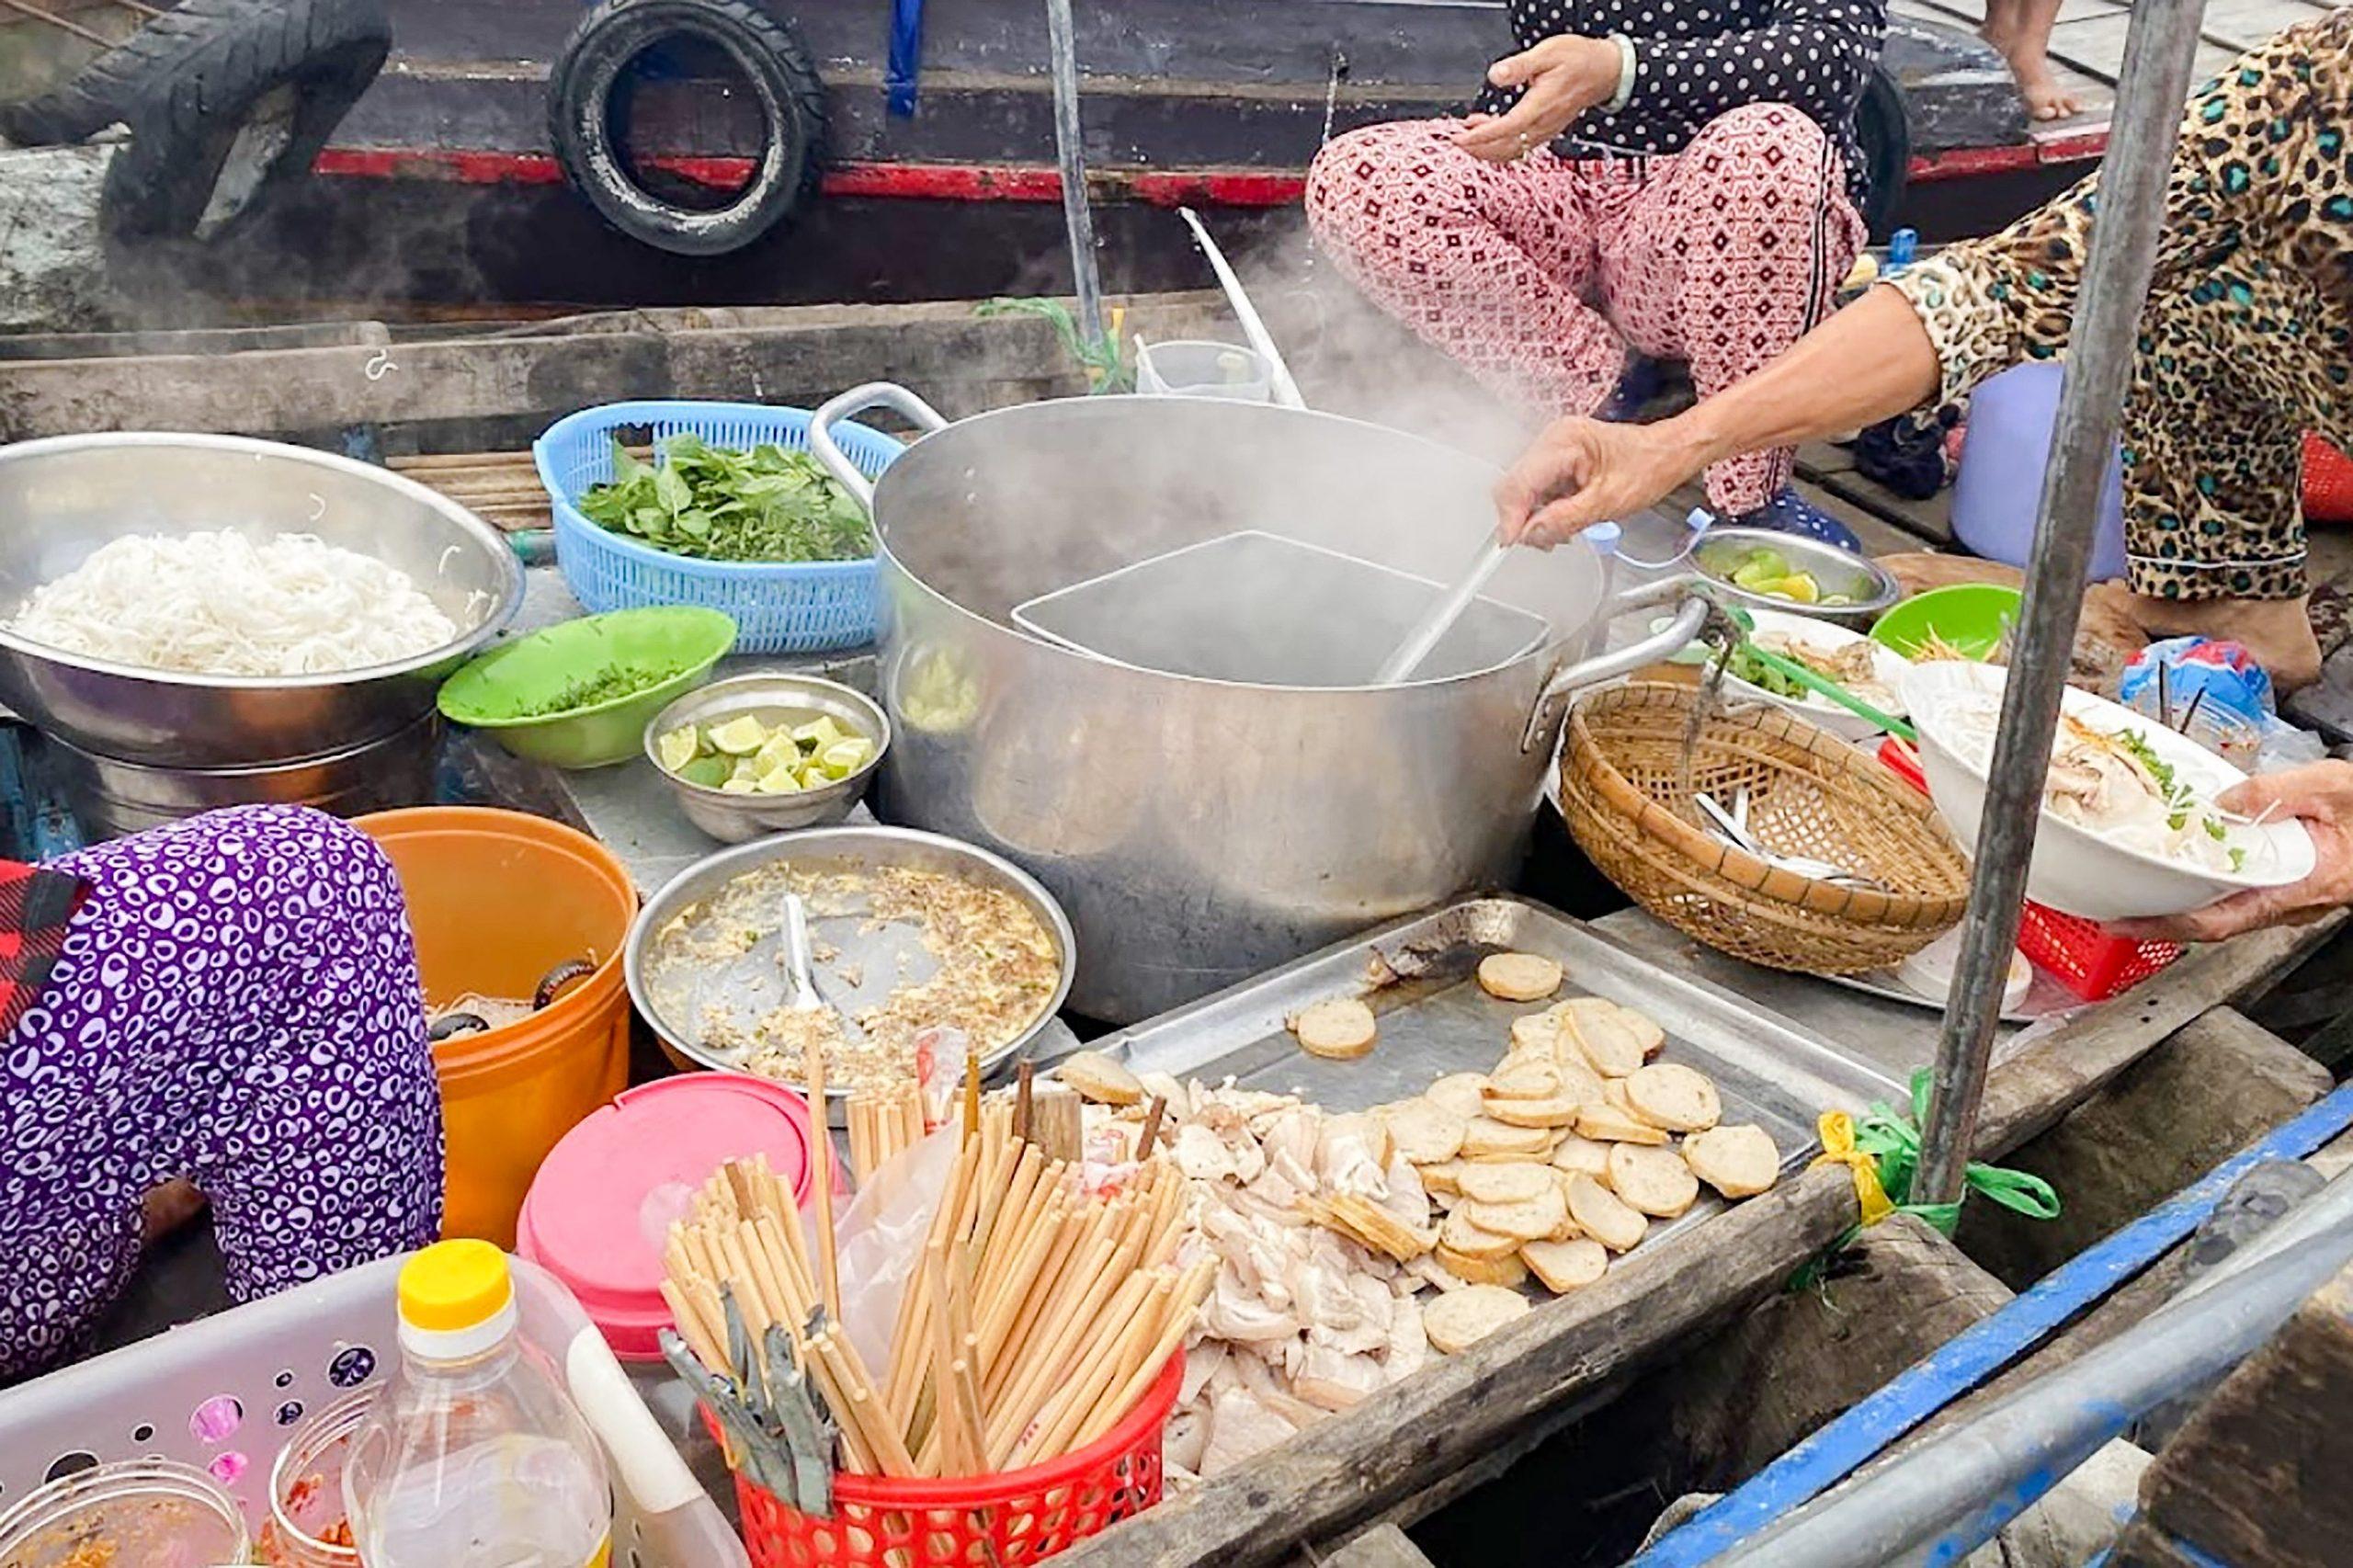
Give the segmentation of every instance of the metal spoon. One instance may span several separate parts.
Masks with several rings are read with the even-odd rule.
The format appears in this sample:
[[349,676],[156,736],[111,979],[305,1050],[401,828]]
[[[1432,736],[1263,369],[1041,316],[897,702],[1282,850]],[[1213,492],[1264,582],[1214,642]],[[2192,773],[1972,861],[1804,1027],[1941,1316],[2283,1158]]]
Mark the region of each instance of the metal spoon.
[[1741,849],[1770,866],[1807,879],[1847,887],[1878,891],[1890,891],[1885,881],[1817,858],[1775,851],[1765,846],[1710,794],[1701,791],[1692,797],[1695,805],[1714,823],[1721,835],[1732,846]]
[[786,963],[792,992],[790,1006],[796,1012],[825,1011],[828,1007],[816,990],[812,974],[812,955],[804,902],[798,893],[789,892],[785,896]]

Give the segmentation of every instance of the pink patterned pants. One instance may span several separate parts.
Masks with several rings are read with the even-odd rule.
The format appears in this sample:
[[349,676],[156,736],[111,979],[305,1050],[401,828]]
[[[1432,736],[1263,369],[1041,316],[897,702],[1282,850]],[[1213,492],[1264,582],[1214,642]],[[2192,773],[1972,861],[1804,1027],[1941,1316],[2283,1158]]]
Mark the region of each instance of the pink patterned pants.
[[[1793,107],[1757,104],[1730,110],[1703,128],[1680,154],[1566,160],[1543,148],[1509,165],[1483,162],[1453,145],[1454,121],[1400,122],[1367,127],[1332,142],[1316,159],[1307,182],[1306,210],[1321,246],[1371,299],[1496,390],[1554,416],[1592,413],[1613,389],[1632,350],[1686,362],[1703,398],[1764,366],[1825,314],[1864,238],[1864,225],[1846,195],[1842,162],[1815,121]],[[1710,503],[1729,515],[1756,507],[1790,479],[1794,453],[1785,449],[1734,457],[1709,470]]]

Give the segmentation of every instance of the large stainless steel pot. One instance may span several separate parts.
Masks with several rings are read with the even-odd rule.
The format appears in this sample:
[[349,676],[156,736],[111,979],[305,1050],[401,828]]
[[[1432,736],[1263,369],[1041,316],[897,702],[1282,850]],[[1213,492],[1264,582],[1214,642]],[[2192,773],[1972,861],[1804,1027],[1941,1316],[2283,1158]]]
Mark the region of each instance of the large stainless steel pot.
[[[881,816],[988,846],[1030,871],[1061,900],[1078,935],[1079,968],[1069,1003],[1086,1016],[1124,1024],[1198,997],[1373,924],[1509,878],[1524,851],[1570,690],[1677,651],[1700,630],[1709,606],[1670,582],[1605,602],[1601,560],[1581,540],[1547,553],[1514,551],[1486,593],[1551,621],[1547,645],[1485,672],[1383,687],[1310,688],[1225,683],[1141,669],[1052,644],[1013,628],[1009,612],[1029,597],[1242,528],[1279,533],[1445,583],[1461,572],[1492,527],[1492,470],[1461,453],[1394,431],[1312,412],[1211,400],[1103,397],[1009,407],[951,426],[908,391],[879,382],[843,393],[817,414],[811,446],[836,479],[871,506],[881,547],[882,692],[896,734],[874,801]],[[881,405],[929,431],[870,485],[824,434],[836,421]],[[1615,656],[1578,659],[1602,614],[1680,600],[1669,626]]]
[[[239,437],[177,434],[105,434],[30,441],[0,448],[0,701],[87,754],[155,768],[230,769],[330,757],[414,729],[432,711],[438,681],[506,624],[522,600],[522,573],[514,553],[490,526],[441,495],[382,469],[315,450]],[[296,530],[381,560],[408,574],[460,630],[454,641],[405,660],[347,672],[286,677],[209,676],[139,668],[65,652],[18,637],[4,625],[32,589],[74,569],[102,545],[120,536],[222,529],[266,537]]]

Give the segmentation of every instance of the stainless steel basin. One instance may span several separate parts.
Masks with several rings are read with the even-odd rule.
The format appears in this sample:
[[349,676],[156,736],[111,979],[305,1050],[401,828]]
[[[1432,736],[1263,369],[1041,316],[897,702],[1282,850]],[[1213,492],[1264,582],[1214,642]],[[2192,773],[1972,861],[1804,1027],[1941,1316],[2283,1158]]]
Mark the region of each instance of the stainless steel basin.
[[[409,730],[431,712],[438,680],[505,627],[521,602],[522,570],[501,535],[470,512],[424,487],[382,469],[306,449],[226,436],[132,433],[69,437],[0,447],[0,699],[21,716],[88,755],[156,767],[236,768],[330,756]],[[55,649],[17,636],[5,626],[34,588],[66,574],[116,537],[221,529],[267,537],[300,531],[381,560],[409,574],[461,630],[454,641],[405,660],[345,672],[296,676],[208,676],[138,668]]]

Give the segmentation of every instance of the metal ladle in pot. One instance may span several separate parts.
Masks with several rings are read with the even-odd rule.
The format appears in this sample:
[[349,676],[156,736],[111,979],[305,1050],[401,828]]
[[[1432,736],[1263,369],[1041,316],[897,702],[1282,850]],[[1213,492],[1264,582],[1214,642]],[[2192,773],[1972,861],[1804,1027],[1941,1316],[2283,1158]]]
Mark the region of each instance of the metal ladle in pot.
[[1381,686],[1399,684],[1412,675],[1426,660],[1499,568],[1509,546],[1490,535],[1464,574],[1409,631],[1376,673],[1373,683]]

